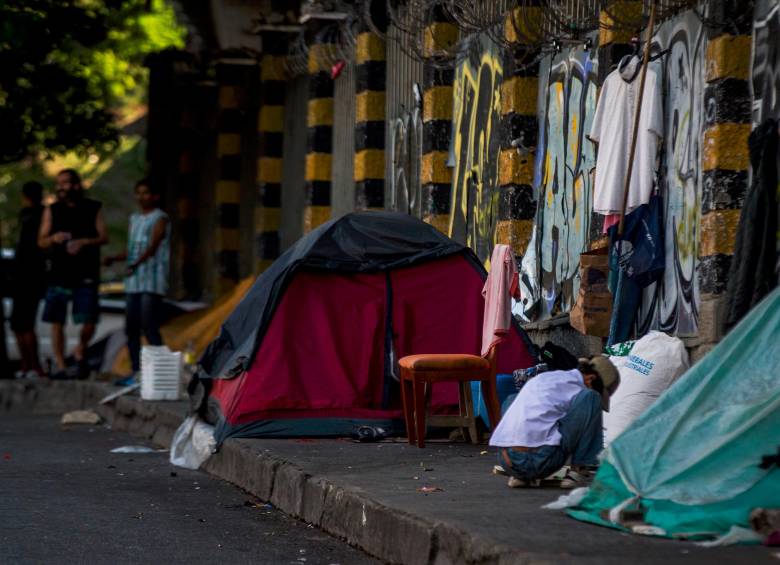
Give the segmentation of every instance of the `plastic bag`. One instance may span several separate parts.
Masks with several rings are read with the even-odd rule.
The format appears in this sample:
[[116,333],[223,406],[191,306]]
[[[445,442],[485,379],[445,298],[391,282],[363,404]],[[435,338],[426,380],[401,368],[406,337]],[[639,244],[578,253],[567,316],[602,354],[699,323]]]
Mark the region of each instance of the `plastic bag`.
[[209,425],[202,421],[196,416],[190,416],[183,422],[174,435],[170,451],[170,463],[177,466],[194,470],[198,469],[212,454],[216,446],[216,442],[214,438],[214,427]]

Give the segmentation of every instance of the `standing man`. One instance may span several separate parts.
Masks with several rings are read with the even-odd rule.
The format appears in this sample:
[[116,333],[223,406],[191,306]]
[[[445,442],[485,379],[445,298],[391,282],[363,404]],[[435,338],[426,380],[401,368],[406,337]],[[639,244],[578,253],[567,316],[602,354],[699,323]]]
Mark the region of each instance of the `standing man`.
[[10,323],[16,337],[21,359],[20,376],[33,377],[43,375],[38,352],[38,342],[35,327],[39,305],[46,289],[44,255],[38,244],[38,235],[44,209],[42,205],[43,187],[39,182],[26,182],[22,188],[22,208],[19,215],[19,237],[14,257],[13,288],[12,296],[13,306]]
[[140,211],[130,217],[127,252],[106,259],[107,264],[121,260],[127,260],[125,290],[127,299],[126,312],[126,333],[133,374],[129,378],[121,380],[118,384],[125,385],[133,384],[140,368],[141,333],[145,336],[149,344],[155,346],[163,345],[160,329],[160,314],[163,298],[167,292],[170,256],[170,224],[168,215],[159,208],[160,193],[154,190],[148,180],[144,179],[136,182],[135,191]]
[[[71,169],[64,169],[57,174],[55,187],[58,200],[44,211],[38,238],[40,248],[51,251],[51,266],[43,316],[44,321],[52,324],[52,342],[56,365],[52,378],[86,377],[87,368],[84,359],[87,347],[94,334],[99,315],[98,288],[100,277],[100,247],[108,242],[107,232],[100,202],[85,197],[81,180],[77,172]],[[74,323],[81,326],[80,341],[73,353],[77,364],[75,371],[66,367],[64,327],[68,302],[72,302],[72,314]]]

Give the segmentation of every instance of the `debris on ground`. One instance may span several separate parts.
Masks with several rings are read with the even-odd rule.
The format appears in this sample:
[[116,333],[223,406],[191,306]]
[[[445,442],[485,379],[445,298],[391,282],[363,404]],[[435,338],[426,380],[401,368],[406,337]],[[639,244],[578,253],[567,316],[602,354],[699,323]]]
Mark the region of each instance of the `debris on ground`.
[[443,492],[444,490],[445,489],[439,487],[433,486],[425,486],[417,488],[417,492],[419,492],[425,494],[436,492]]
[[163,453],[169,451],[165,449],[156,449],[145,446],[131,445],[121,446],[110,450],[111,453],[134,453],[138,454],[145,453]]
[[102,405],[106,404],[122,396],[130,393],[140,389],[140,383],[136,383],[124,387],[119,390],[108,395],[103,398],[99,401],[99,404]]
[[61,422],[62,425],[71,425],[76,424],[95,425],[100,424],[102,420],[101,416],[92,410],[73,410],[62,415]]

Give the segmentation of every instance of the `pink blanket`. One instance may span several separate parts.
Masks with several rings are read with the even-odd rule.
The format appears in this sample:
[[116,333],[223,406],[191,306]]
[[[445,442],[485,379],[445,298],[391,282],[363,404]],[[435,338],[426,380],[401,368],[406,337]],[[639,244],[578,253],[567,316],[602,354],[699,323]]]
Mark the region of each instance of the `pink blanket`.
[[508,245],[499,244],[494,247],[491,258],[491,268],[482,292],[485,302],[483,321],[481,353],[483,357],[487,356],[491,348],[501,342],[510,329],[512,320],[511,305],[511,298],[520,299],[518,275],[514,253]]

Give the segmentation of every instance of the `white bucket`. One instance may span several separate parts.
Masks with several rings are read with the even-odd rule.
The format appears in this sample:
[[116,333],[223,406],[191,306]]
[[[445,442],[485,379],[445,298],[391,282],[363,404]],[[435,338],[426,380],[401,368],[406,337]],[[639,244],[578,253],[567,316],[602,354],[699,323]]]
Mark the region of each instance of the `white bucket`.
[[172,352],[167,346],[143,346],[141,354],[141,398],[145,400],[179,400],[181,393],[181,381],[182,359],[181,352]]

